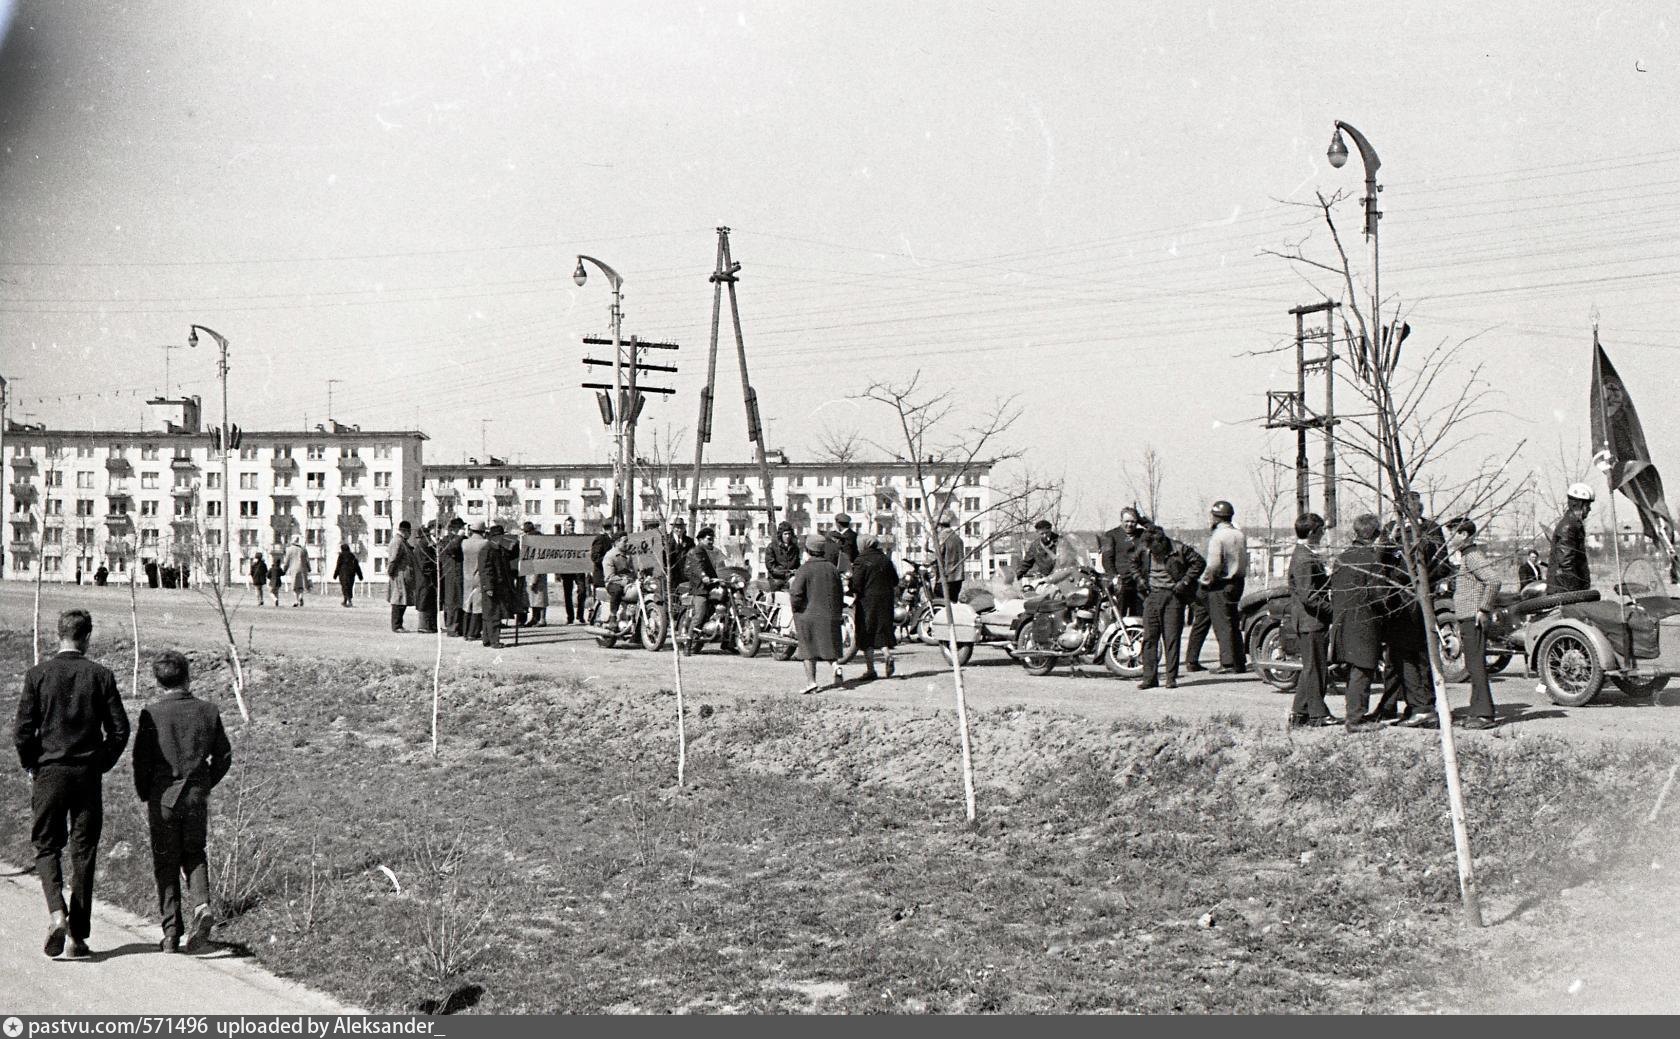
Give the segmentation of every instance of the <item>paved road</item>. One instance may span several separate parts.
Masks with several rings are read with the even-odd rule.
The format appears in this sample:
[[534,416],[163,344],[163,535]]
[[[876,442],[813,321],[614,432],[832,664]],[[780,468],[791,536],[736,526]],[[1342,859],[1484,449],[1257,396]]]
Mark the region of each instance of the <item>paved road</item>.
[[[1232,712],[1255,724],[1283,724],[1289,699],[1249,676],[1233,681],[1204,674],[1187,676],[1179,690],[1140,691],[1097,666],[1037,678],[1027,675],[999,651],[980,649],[965,674],[971,704],[980,708],[1027,704],[1100,719],[1177,717],[1191,719]],[[345,609],[335,596],[310,596],[303,608],[256,606],[246,587],[232,621],[242,650],[334,657],[381,657],[430,666],[438,650],[434,637],[388,632],[388,606],[377,600]],[[552,626],[521,632],[521,646],[494,651],[453,638],[443,640],[444,674],[461,668],[572,675],[637,685],[671,685],[672,654],[600,649],[579,627]],[[1510,674],[1495,679],[1494,693],[1502,719],[1521,722],[1495,732],[1591,738],[1680,739],[1680,689],[1640,704],[1607,691],[1596,705],[1573,709],[1555,707],[1532,679]],[[799,664],[775,662],[765,654],[746,661],[713,650],[683,661],[685,690],[691,695],[721,699],[795,690],[803,683]],[[219,618],[204,596],[194,591],[140,590],[141,641],[145,647],[221,645]],[[821,695],[921,710],[942,710],[950,704],[952,682],[938,650],[915,644],[901,656],[898,679],[865,684]],[[49,630],[58,610],[77,604],[95,612],[95,642],[129,628],[127,587],[45,586],[43,596],[43,625]],[[28,632],[32,613],[33,586],[0,582],[0,626]],[[1453,687],[1454,705],[1468,704],[1468,687]],[[1203,657],[1217,653],[1211,640]]]
[[0,1014],[354,1014],[363,1012],[266,972],[253,960],[216,947],[201,955],[167,955],[157,952],[157,925],[102,903],[96,903],[89,943],[95,954],[89,961],[50,960],[41,951],[47,919],[38,882],[32,874],[19,875],[15,867],[0,862]]

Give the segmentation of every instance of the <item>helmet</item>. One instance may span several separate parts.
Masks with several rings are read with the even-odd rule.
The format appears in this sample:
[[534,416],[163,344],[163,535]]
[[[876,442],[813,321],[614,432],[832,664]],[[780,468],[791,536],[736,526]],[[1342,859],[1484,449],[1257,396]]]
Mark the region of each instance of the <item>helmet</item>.
[[1595,492],[1585,483],[1578,482],[1570,485],[1567,489],[1566,495],[1569,499],[1593,502],[1596,498]]
[[1231,520],[1234,516],[1234,508],[1230,502],[1223,500],[1218,500],[1212,504],[1210,511],[1213,516],[1223,520]]

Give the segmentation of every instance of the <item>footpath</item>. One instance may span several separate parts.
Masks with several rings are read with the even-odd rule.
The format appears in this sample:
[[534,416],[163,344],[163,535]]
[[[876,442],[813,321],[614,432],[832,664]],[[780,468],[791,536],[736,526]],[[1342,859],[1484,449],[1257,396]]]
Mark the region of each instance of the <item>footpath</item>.
[[94,955],[89,961],[50,960],[42,951],[47,918],[37,878],[0,862],[0,1015],[110,1014],[114,1015],[359,1014],[359,1010],[264,971],[255,960],[213,943],[199,955],[167,955],[157,951],[159,931],[155,923],[96,900],[89,943]]

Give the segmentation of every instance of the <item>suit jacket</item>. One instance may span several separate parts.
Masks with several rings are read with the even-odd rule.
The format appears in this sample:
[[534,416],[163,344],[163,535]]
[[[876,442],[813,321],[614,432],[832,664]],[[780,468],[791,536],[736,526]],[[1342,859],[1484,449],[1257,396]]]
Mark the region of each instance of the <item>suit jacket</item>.
[[942,528],[939,535],[938,549],[936,558],[945,582],[956,582],[964,580],[965,575],[964,564],[967,553],[963,540],[954,528]]
[[766,548],[766,568],[770,578],[784,583],[789,582],[803,561],[803,553],[797,537],[786,543],[779,536]]
[[387,591],[388,602],[393,605],[409,605],[413,597],[413,551],[408,540],[398,532],[394,534],[388,553],[387,576],[388,580]]
[[858,554],[858,536],[855,528],[833,528],[827,534],[830,553],[830,559],[841,574],[847,573]]
[[1553,533],[1547,581],[1548,594],[1590,589],[1590,573],[1586,549],[1586,535],[1583,521],[1572,512],[1566,512],[1556,525]]
[[1394,607],[1399,576],[1388,552],[1380,546],[1357,542],[1342,553],[1330,582],[1333,623],[1331,641],[1331,660],[1366,669],[1374,669],[1383,654],[1383,635],[1385,623]]
[[1016,568],[1017,579],[1030,576],[1039,577],[1047,576],[1057,570],[1057,557],[1055,548],[1044,545],[1042,538],[1035,538],[1024,553],[1023,558]]
[[[1173,583],[1172,589],[1177,599],[1188,603],[1195,595],[1195,589],[1207,564],[1199,552],[1189,546],[1174,540],[1164,562],[1168,573]],[[1152,556],[1146,551],[1138,556],[1134,564],[1133,580],[1140,592],[1146,594],[1152,591],[1151,582]]]
[[1289,565],[1288,584],[1291,595],[1291,618],[1298,633],[1303,634],[1326,631],[1333,617],[1330,590],[1330,577],[1319,554],[1310,546],[1298,543],[1293,552]]
[[353,553],[346,551],[340,551],[335,565],[334,578],[340,582],[353,581],[362,579],[362,573],[359,562]]
[[232,750],[217,707],[180,689],[166,692],[159,700],[141,709],[133,756],[135,788],[140,798],[173,808],[188,785],[196,785],[207,792],[220,782],[232,765]]
[[104,773],[116,764],[130,736],[130,726],[112,671],[74,651],[66,649],[27,670],[17,711],[14,737],[20,763],[26,770],[52,764],[96,766]]
[[1531,563],[1524,559],[1518,564],[1518,588],[1543,580],[1543,575],[1539,563]]

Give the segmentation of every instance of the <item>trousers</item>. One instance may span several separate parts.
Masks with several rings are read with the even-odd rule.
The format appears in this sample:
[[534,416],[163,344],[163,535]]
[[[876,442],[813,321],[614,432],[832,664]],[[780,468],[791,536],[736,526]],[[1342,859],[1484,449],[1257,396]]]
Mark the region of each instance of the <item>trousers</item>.
[[1468,669],[1471,688],[1471,699],[1468,714],[1470,718],[1494,720],[1495,710],[1491,692],[1485,652],[1485,633],[1473,620],[1460,619],[1458,626],[1465,661]]
[[1347,682],[1345,688],[1344,717],[1345,723],[1350,726],[1362,720],[1366,713],[1369,691],[1374,678],[1374,669],[1362,668],[1350,664]]
[[1152,681],[1157,679],[1164,647],[1164,665],[1167,680],[1177,681],[1180,657],[1180,639],[1184,625],[1185,607],[1170,588],[1151,591],[1145,600],[1143,615],[1144,628],[1143,667],[1145,680]]
[[179,937],[183,934],[181,890],[184,874],[193,907],[210,901],[207,858],[208,791],[190,784],[182,790],[174,807],[165,806],[160,800],[148,800],[148,826],[163,935]]
[[[102,772],[96,766],[47,764],[37,770],[32,789],[32,841],[36,855],[36,871],[40,879],[49,912],[68,912],[70,937],[84,941],[89,935],[98,845],[102,831]],[[65,897],[62,853],[68,845],[70,862],[70,891],[67,906]]]
[[568,624],[587,619],[584,604],[585,595],[588,587],[583,574],[562,574],[561,578],[562,590]]
[[1295,718],[1316,719],[1328,716],[1330,712],[1325,700],[1325,693],[1328,687],[1327,645],[1328,634],[1325,630],[1299,633],[1297,641],[1302,668],[1298,679],[1290,713]]
[[1246,577],[1238,577],[1199,589],[1189,608],[1189,630],[1185,654],[1186,662],[1199,665],[1200,651],[1211,629],[1219,645],[1221,667],[1243,670],[1246,666],[1246,651],[1241,638],[1239,605],[1246,586]]

